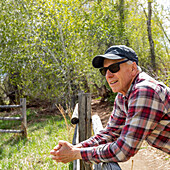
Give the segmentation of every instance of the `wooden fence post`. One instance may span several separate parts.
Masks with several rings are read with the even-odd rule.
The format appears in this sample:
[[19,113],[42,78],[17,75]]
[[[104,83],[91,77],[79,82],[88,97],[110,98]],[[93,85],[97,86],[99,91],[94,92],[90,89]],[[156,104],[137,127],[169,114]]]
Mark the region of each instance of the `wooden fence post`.
[[21,126],[23,131],[22,135],[27,138],[27,121],[26,108],[26,98],[21,98],[20,101],[20,105],[22,105],[22,116],[23,120],[22,118],[22,122]]
[[[81,142],[85,140],[91,136],[91,95],[87,93],[86,94],[82,93],[79,93],[78,96],[78,107],[79,123],[79,142]],[[91,168],[89,164],[86,164],[82,162],[84,161],[80,161],[80,170],[91,170]]]

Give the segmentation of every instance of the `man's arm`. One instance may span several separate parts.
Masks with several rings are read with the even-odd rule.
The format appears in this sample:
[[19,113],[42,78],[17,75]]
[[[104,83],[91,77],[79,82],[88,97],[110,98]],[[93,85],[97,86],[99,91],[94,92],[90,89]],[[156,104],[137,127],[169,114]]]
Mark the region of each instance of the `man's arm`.
[[[153,89],[149,89],[149,93],[148,90],[143,88],[141,89],[136,89],[134,92],[131,96],[128,102],[128,108],[127,113],[126,120],[120,135],[117,139],[116,141],[107,143],[96,147],[91,147],[91,149],[85,150],[81,150],[82,159],[85,161],[90,162],[97,162],[95,163],[104,162],[118,162],[127,161],[131,156],[135,155],[140,148],[140,147],[142,143],[152,132],[158,124],[162,117],[164,113],[164,104],[160,99]],[[111,125],[113,129],[117,127],[115,123],[110,122],[110,127]],[[112,117],[114,122],[116,117],[114,113]],[[114,134],[114,130],[113,132],[110,132],[110,134]],[[157,107],[158,102],[160,107]]]

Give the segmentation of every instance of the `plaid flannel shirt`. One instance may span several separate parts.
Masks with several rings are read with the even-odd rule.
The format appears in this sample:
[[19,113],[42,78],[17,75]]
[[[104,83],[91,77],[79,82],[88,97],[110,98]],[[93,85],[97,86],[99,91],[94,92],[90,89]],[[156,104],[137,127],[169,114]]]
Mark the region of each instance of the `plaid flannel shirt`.
[[98,134],[92,137],[81,143],[83,147],[81,150],[81,155],[83,160],[90,163],[109,162],[120,162],[128,160],[131,156],[135,155],[140,148],[143,140],[146,140],[150,145],[170,154],[170,114],[170,89],[162,83],[158,82],[143,72],[138,74],[138,75],[133,82],[125,97],[120,93],[117,94],[114,104],[113,110],[107,125],[105,129]]

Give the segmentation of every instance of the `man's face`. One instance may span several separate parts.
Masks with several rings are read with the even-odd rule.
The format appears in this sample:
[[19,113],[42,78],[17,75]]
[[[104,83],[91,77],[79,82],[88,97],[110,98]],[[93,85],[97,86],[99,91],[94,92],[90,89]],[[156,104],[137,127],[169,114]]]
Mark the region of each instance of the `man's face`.
[[[106,75],[106,79],[113,92],[119,92],[123,94],[124,95],[126,95],[126,93],[128,90],[132,82],[134,77],[134,73],[133,69],[134,63],[133,64],[129,64],[126,62],[121,64],[120,65],[120,70],[118,72],[114,73],[111,73],[108,69]],[[118,62],[123,61],[123,59],[119,60],[116,60],[104,59],[104,67],[108,67],[110,65]]]

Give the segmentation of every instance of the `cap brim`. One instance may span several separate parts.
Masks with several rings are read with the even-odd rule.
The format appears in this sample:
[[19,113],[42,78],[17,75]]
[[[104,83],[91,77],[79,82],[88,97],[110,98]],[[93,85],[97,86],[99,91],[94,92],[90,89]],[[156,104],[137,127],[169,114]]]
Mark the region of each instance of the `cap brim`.
[[99,68],[103,67],[103,62],[105,58],[108,59],[112,59],[112,60],[125,58],[126,57],[117,56],[119,55],[109,54],[105,54],[103,55],[99,55],[94,57],[92,61],[92,64],[94,68]]

